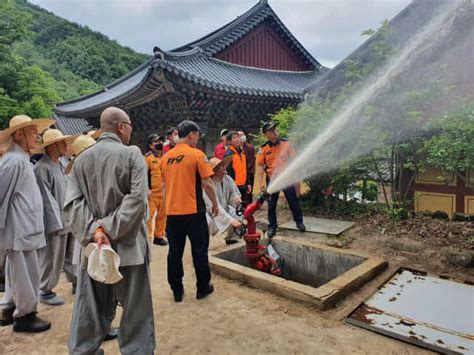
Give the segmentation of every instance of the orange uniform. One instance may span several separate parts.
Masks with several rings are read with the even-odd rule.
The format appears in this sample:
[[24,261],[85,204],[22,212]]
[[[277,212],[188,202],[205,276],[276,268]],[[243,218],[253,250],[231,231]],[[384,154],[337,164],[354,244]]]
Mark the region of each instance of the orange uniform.
[[[149,187],[151,192],[148,199],[149,208],[148,229],[149,238],[164,238],[165,233],[166,217],[165,202],[163,196],[163,184],[160,165],[162,158],[153,154],[152,152],[148,152],[145,156],[145,160],[148,168],[148,173]],[[153,231],[153,218],[155,221],[155,227]]]
[[228,172],[230,170],[230,175],[234,181],[237,186],[243,186],[247,185],[248,180],[247,175],[247,169],[246,156],[243,150],[239,151],[235,148],[233,146],[229,146],[229,150],[226,152],[225,156],[232,155],[232,162],[228,168]]
[[171,216],[188,215],[195,214],[199,212],[205,212],[205,204],[203,198],[201,180],[212,176],[214,173],[203,152],[184,143],[179,143],[163,157],[160,165],[163,178],[165,182],[166,202],[166,215]]
[[265,172],[268,178],[271,178],[274,173],[285,169],[289,162],[295,158],[296,153],[293,147],[290,142],[283,138],[278,138],[275,143],[268,141],[260,147],[262,148],[257,155],[256,162],[258,166],[263,166]]

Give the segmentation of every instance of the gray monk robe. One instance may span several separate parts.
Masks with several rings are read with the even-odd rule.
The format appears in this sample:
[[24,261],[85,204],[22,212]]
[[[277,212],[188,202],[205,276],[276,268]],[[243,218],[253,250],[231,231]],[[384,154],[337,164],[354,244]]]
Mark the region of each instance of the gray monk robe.
[[153,310],[150,286],[146,219],[147,199],[147,167],[138,147],[128,147],[122,144],[118,136],[113,133],[103,133],[94,146],[86,150],[77,157],[70,175],[64,210],[68,227],[83,248],[93,239],[93,234],[99,225],[97,219],[111,240],[112,247],[119,254],[121,261],[120,271],[125,278],[113,285],[102,284],[91,279],[86,270],[86,259],[82,260],[81,266],[78,270],[78,280],[70,333],[69,346],[70,354],[95,354],[109,329],[118,302],[123,308],[118,338],[121,354],[152,354],[155,347]]
[[42,197],[35,179],[33,167],[29,161],[29,155],[18,145],[13,143],[9,151],[0,158],[0,249],[6,251],[6,289],[1,305],[5,307],[15,306],[14,317],[21,317],[36,311],[38,302],[39,279],[37,255],[36,250],[46,246],[44,233]]
[[68,231],[65,224],[62,207],[64,203],[66,191],[66,182],[62,167],[59,162],[55,162],[45,153],[34,167],[35,176],[43,198],[45,231],[47,246],[38,250],[38,255],[40,270],[40,291],[44,294],[51,292],[58,285],[61,270],[63,269],[66,251],[67,235]]
[[0,249],[0,282],[4,279],[5,275],[5,269],[6,255],[6,251],[1,249]]
[[[74,263],[74,253],[77,246],[77,242],[71,232],[67,233],[66,249],[63,269],[68,280],[68,281],[72,283],[74,287],[72,288],[74,289],[77,282],[77,272],[76,267],[78,263]],[[69,164],[69,160],[62,156],[59,160],[63,172],[65,171],[68,164]],[[66,191],[68,184],[68,179],[65,175],[66,183]],[[63,209],[63,203],[60,208]]]

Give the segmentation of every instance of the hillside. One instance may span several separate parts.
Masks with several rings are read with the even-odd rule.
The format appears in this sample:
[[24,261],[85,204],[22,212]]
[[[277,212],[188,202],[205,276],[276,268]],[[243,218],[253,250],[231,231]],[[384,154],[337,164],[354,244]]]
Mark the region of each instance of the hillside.
[[105,36],[86,27],[70,22],[24,0],[0,0],[0,128],[4,126],[14,114],[24,113],[34,117],[46,117],[51,115],[54,103],[87,94],[97,90],[102,86],[120,77],[145,61],[149,56],[138,53],[111,40]]

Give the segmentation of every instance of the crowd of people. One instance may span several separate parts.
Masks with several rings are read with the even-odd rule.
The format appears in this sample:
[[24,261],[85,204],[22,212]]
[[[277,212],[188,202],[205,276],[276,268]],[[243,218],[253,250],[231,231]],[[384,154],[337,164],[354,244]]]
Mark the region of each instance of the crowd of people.
[[[100,354],[102,341],[118,337],[121,353],[152,354],[155,348],[154,320],[150,283],[150,245],[168,246],[167,277],[175,302],[182,302],[184,297],[182,260],[187,237],[189,238],[196,278],[196,299],[204,299],[214,291],[208,260],[209,236],[219,234],[223,235],[227,244],[237,243],[241,236],[236,231],[244,222],[236,212],[237,205],[243,207],[252,202],[255,176],[259,177],[261,191],[265,189],[265,183],[294,157],[294,150],[288,141],[278,136],[276,123],[267,121],[261,130],[268,140],[256,154],[243,131],[221,130],[221,138],[210,161],[197,146],[200,137],[199,126],[193,121],[185,120],[168,130],[164,137],[154,133],[148,137],[144,156],[139,148],[130,144],[133,124],[125,111],[111,106],[101,113],[100,129],[75,136],[64,135],[60,130],[53,128],[54,120],[35,119],[22,115],[11,118],[8,129],[0,131],[0,283],[4,282],[4,294],[1,301],[0,326],[13,325],[13,332],[42,332],[51,328],[51,323],[39,317],[37,311],[38,302],[51,306],[64,305],[64,299],[54,291],[62,270],[71,284],[75,298],[69,340],[70,354]],[[305,230],[295,187],[283,189],[299,231]],[[276,209],[279,193],[273,193],[270,199],[268,212],[269,226],[268,235],[273,238],[277,229]],[[111,327],[117,305],[123,308],[119,329]]]

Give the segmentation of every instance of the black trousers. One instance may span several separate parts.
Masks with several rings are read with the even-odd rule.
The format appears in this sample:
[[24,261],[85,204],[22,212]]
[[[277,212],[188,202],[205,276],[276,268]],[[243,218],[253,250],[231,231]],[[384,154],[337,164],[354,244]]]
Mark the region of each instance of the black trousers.
[[198,290],[204,290],[208,285],[211,279],[211,275],[208,260],[209,235],[207,222],[205,212],[190,215],[170,216],[167,217],[167,227],[169,248],[168,257],[168,281],[172,290],[178,292],[183,291],[182,279],[184,275],[182,259],[185,247],[186,239],[187,235],[191,243],[191,248],[196,277],[196,285]]
[[241,194],[241,199],[244,205],[246,206],[252,202],[252,194],[247,192],[247,185],[242,185],[244,186],[237,186],[238,189]]
[[[303,216],[298,200],[295,188],[294,186],[290,186],[282,190],[287,200],[291,211],[293,216],[293,220],[298,223],[303,221]],[[277,220],[276,210],[280,192],[276,192],[278,193],[271,194],[270,199],[268,205],[268,215],[269,227],[276,229],[278,225]]]

